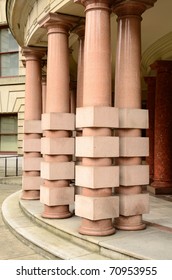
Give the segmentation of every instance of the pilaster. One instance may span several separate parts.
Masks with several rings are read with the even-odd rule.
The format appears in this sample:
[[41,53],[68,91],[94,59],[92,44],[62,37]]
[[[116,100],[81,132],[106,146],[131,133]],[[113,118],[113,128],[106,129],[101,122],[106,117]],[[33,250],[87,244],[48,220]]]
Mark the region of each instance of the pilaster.
[[156,78],[156,86],[155,109],[155,119],[154,142],[154,176],[153,181],[149,190],[155,194],[172,194],[172,151],[171,147],[172,139],[172,120],[171,116],[172,96],[171,91],[172,93],[172,61],[167,61],[157,61],[153,64],[151,66],[152,69],[156,70],[157,73]]

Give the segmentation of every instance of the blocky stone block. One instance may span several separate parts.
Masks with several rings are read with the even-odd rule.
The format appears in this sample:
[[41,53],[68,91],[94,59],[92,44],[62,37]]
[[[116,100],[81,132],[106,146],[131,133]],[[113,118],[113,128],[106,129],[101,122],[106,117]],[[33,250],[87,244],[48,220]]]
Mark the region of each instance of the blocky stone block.
[[80,195],[76,195],[75,198],[75,213],[77,216],[85,218],[91,220],[96,220],[107,219],[117,217],[119,216],[119,199],[117,196],[103,197],[88,197]]
[[45,137],[41,139],[41,152],[42,154],[57,155],[70,155],[74,154],[74,138],[69,138],[65,137],[59,138],[47,138]]
[[149,138],[145,137],[120,137],[119,140],[119,156],[122,157],[134,157],[148,156],[149,154]]
[[40,189],[40,202],[46,205],[50,206],[67,205],[74,203],[74,187],[61,187],[55,188],[57,187],[51,188],[49,188],[45,186],[41,186]]
[[120,174],[120,185],[125,186],[143,185],[148,185],[149,183],[149,166],[147,165],[129,165],[127,166],[120,166],[119,172]]
[[49,180],[62,180],[74,179],[74,162],[42,162],[41,165],[41,178]]
[[75,115],[71,113],[64,113],[58,112],[56,113],[48,113],[42,114],[42,130],[74,130],[75,128]]
[[117,166],[87,166],[77,165],[79,166],[75,166],[75,184],[78,186],[96,189],[97,188],[119,187],[119,167]]
[[118,137],[110,136],[88,136],[84,137],[76,137],[76,149],[75,155],[79,157],[118,157],[119,155],[119,139]]
[[41,161],[43,160],[42,157],[33,157],[31,158],[24,158],[23,161],[23,171],[40,171],[40,169]]
[[102,107],[96,106],[98,107],[87,107],[77,108],[76,111],[76,128],[93,127],[102,127],[113,128],[117,128],[119,125],[118,108],[110,107]]
[[140,194],[124,195],[120,195],[119,198],[119,211],[120,215],[127,216],[137,215],[149,213],[149,194],[147,193],[142,193]]
[[36,133],[41,134],[42,132],[41,124],[41,120],[25,120],[24,123],[24,133]]
[[23,148],[24,152],[41,152],[41,139],[24,139],[23,144]]
[[140,109],[122,108],[120,109],[119,110],[119,127],[122,128],[126,128],[130,129],[131,128],[146,129],[149,127],[148,120],[148,110]]
[[43,179],[39,176],[23,176],[22,179],[22,189],[25,190],[38,190],[40,189],[40,185],[44,184],[43,183]]

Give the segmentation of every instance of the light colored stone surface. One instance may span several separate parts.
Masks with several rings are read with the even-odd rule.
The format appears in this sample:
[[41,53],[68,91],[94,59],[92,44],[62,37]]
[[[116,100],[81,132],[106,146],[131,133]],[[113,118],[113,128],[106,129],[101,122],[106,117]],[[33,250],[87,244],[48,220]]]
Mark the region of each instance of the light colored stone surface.
[[148,193],[146,194],[138,194],[124,195],[120,195],[119,198],[119,211],[120,215],[126,216],[130,216],[135,215],[144,214],[149,212],[149,195]]
[[42,162],[41,165],[41,178],[49,180],[53,180],[68,179],[74,179],[74,162]]
[[43,160],[42,157],[35,157],[33,158],[23,158],[23,170],[26,171],[40,171],[40,169],[41,161]]
[[75,204],[75,214],[80,217],[86,218],[92,220],[98,220],[111,218],[118,217],[119,215],[119,198],[114,196],[108,197],[88,197],[80,195],[76,195]]
[[64,113],[58,112],[56,113],[46,113],[42,114],[42,130],[73,130],[75,129],[74,125],[75,119],[75,115],[71,113]]
[[24,139],[23,144],[23,148],[24,152],[40,152],[41,150],[41,139]]
[[76,156],[81,157],[118,157],[119,155],[119,139],[118,137],[104,136],[87,136],[85,137],[76,137],[76,150],[75,152]]
[[119,153],[120,157],[132,157],[137,156],[139,157],[144,156],[148,156],[149,154],[149,138],[145,137],[120,137],[119,140]]
[[38,190],[40,189],[40,185],[43,184],[43,179],[39,176],[22,176],[22,189],[25,190]]
[[122,108],[120,108],[119,111],[119,127],[122,128],[132,128],[147,129],[149,125],[148,124],[148,110],[140,109]]
[[40,189],[40,202],[49,206],[62,205],[68,205],[73,203],[74,201],[74,187],[67,187],[59,188],[61,187],[55,188],[49,188],[45,186],[41,186]]
[[119,125],[118,110],[117,108],[104,106],[105,107],[98,106],[96,107],[87,107],[77,108],[76,111],[76,128],[91,127],[100,127],[117,128]]
[[125,186],[143,185],[148,185],[149,183],[149,166],[147,165],[129,165],[127,166],[120,166],[119,173],[120,171],[120,185]]
[[42,154],[57,155],[70,155],[74,154],[74,138],[63,137],[55,138],[49,138],[45,137],[41,139],[41,152]]
[[24,123],[24,133],[40,133],[41,135],[42,131],[41,124],[41,120],[25,120]]
[[117,166],[85,166],[77,165],[79,166],[75,166],[75,184],[78,186],[90,188],[99,188],[114,187],[118,187],[119,185],[119,167]]

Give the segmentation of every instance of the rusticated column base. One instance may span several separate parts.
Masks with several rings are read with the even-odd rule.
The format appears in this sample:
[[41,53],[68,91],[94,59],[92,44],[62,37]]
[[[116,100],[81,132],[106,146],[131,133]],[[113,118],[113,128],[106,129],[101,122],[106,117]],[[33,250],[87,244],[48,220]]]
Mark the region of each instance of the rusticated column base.
[[39,200],[40,198],[40,190],[26,190],[28,191],[24,190],[23,190],[21,195],[21,199],[26,200]]
[[58,218],[59,219],[64,219],[72,216],[72,214],[69,210],[69,207],[67,206],[50,206],[44,205],[44,210],[41,216],[44,218],[54,219]]
[[137,215],[135,216],[121,216],[115,219],[115,226],[117,229],[124,230],[133,231],[142,230],[146,228],[146,223],[145,225],[142,221],[142,215]]
[[116,230],[115,229],[112,223],[112,220],[110,219],[103,220],[91,221],[87,219],[83,218],[82,219],[82,223],[79,229],[79,233],[82,234],[92,236],[106,236],[114,234]]

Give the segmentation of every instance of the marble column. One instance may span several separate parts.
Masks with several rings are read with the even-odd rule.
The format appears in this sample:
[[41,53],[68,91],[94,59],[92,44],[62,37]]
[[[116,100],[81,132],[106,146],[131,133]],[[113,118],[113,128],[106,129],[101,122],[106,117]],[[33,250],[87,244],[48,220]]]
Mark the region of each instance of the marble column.
[[147,164],[149,165],[150,183],[153,181],[154,171],[154,137],[155,113],[155,101],[156,83],[156,77],[152,76],[148,76],[144,78],[144,79],[147,85],[147,107],[149,114],[149,129],[147,129],[146,134],[148,138],[149,136],[149,155],[146,159]]
[[154,142],[154,180],[148,190],[156,194],[172,194],[172,150],[171,146],[172,140],[172,118],[171,114],[172,102],[172,61],[162,61],[157,61],[150,67],[157,71],[156,80],[156,86],[155,109],[155,119]]
[[145,225],[142,220],[142,214],[149,212],[149,198],[148,194],[142,192],[142,186],[149,184],[149,169],[147,165],[142,165],[142,157],[148,156],[148,138],[141,137],[141,129],[146,129],[148,126],[148,112],[141,109],[141,80],[140,73],[141,51],[141,16],[143,12],[154,4],[155,0],[146,0],[136,1],[119,0],[114,2],[113,10],[118,17],[118,32],[116,58],[115,77],[115,105],[119,110],[119,128],[118,133],[120,150],[118,164],[120,168],[120,187],[116,189],[116,192],[119,196],[119,218],[114,219],[116,228],[126,230],[140,230],[145,228]]
[[25,56],[26,68],[26,74],[25,97],[25,102],[24,125],[24,133],[23,150],[24,154],[23,165],[22,190],[21,199],[39,199],[40,195],[40,186],[41,182],[40,173],[41,151],[40,152],[41,142],[40,144],[42,132],[41,127],[42,101],[42,94],[41,81],[42,77],[41,70],[41,60],[45,54],[45,49],[39,48],[30,47],[26,47],[22,49],[22,55]]
[[112,158],[119,155],[118,137],[112,136],[112,129],[118,126],[118,109],[111,107],[111,63],[110,40],[110,9],[109,7],[110,1],[100,1],[84,0],[79,2],[85,5],[86,21],[85,32],[84,55],[84,68],[83,91],[83,107],[77,108],[76,117],[76,128],[82,128],[82,137],[76,137],[76,157],[82,157],[82,164],[76,166],[75,175],[75,184],[81,188],[81,195],[76,195],[75,206],[75,214],[81,218],[81,224],[79,230],[80,234],[103,236],[113,234],[115,231],[112,221],[113,218],[118,216],[119,206],[118,201],[118,197],[112,196],[112,187],[118,187],[119,179],[118,167],[112,165]]
[[44,205],[44,209],[42,216],[46,218],[65,218],[70,217],[72,213],[70,212],[69,207],[74,201],[74,189],[70,184],[74,177],[74,163],[72,160],[72,156],[74,153],[74,138],[70,137],[71,133],[74,129],[74,114],[70,113],[69,64],[69,54],[68,41],[69,31],[78,20],[76,17],[50,13],[39,22],[40,26],[47,29],[48,41],[47,68],[47,82],[46,105],[46,111],[42,116],[42,128],[44,132],[44,137],[41,142],[41,151],[44,156],[44,160],[41,164],[41,176],[44,180],[44,183],[41,187],[40,200]]

